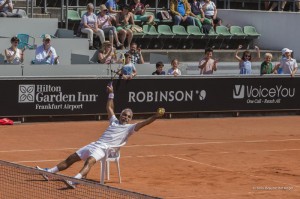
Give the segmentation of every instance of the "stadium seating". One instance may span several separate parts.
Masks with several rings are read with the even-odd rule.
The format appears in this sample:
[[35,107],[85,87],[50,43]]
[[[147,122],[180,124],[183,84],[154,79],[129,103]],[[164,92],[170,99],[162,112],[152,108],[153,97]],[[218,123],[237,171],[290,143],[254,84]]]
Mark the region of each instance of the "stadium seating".
[[262,35],[260,34],[256,31],[255,27],[251,26],[244,26],[244,33],[249,37],[254,38],[258,38],[258,37]]
[[34,49],[35,45],[35,38],[27,34],[17,34],[17,37],[20,41],[18,47],[20,49],[22,49],[26,47],[26,48],[30,49]]

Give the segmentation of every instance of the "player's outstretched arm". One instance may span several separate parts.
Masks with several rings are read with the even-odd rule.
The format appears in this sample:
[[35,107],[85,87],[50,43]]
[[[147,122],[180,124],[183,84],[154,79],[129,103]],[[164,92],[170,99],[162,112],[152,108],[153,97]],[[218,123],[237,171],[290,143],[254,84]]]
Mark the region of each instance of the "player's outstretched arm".
[[156,120],[158,118],[163,116],[165,112],[165,109],[163,108],[159,108],[155,114],[147,119],[141,122],[137,123],[134,130],[137,131],[138,131],[145,126],[150,124]]
[[106,108],[108,114],[108,118],[110,121],[110,119],[114,114],[115,116],[114,109],[114,101],[113,103],[114,96],[113,87],[112,85],[108,85],[107,88],[107,90],[109,94],[108,93],[108,98]]

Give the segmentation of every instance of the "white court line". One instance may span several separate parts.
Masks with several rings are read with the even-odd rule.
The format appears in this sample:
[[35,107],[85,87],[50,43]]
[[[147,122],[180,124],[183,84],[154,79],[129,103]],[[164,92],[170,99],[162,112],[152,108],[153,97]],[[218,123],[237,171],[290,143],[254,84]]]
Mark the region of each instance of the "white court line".
[[[280,140],[261,140],[243,141],[238,141],[220,142],[208,142],[190,143],[181,143],[163,144],[144,145],[133,145],[123,146],[127,148],[142,147],[151,147],[170,146],[175,146],[194,145],[198,145],[217,144],[223,144],[242,143],[254,143],[273,142],[283,142],[296,141],[300,141],[300,139],[284,139]],[[56,151],[63,150],[75,150],[79,149],[79,147],[77,148],[70,148],[52,149],[37,149],[19,150],[12,150],[0,151],[0,153],[21,152],[26,152],[41,151],[58,150]]]
[[[178,155],[182,156],[180,155],[184,156],[188,154],[167,154],[165,155],[150,155],[140,156],[142,155],[136,156],[122,156],[122,160],[124,158],[146,158],[161,157],[169,157],[173,155]],[[64,160],[62,159],[58,159],[54,160],[33,160],[19,161],[15,161],[12,163],[28,163],[37,162],[35,163],[42,162],[58,162]]]
[[300,186],[298,186],[288,183],[280,181],[268,179],[269,178],[264,178],[260,176],[250,175],[252,174],[246,174],[240,171],[236,171],[232,170],[222,167],[212,165],[205,163],[200,162],[193,160],[191,160],[170,155],[170,157],[188,162],[194,163],[198,164],[203,165],[217,169],[225,171],[227,171],[243,175],[250,177],[261,179],[262,179],[273,182],[282,184],[287,185],[294,187],[300,187]]

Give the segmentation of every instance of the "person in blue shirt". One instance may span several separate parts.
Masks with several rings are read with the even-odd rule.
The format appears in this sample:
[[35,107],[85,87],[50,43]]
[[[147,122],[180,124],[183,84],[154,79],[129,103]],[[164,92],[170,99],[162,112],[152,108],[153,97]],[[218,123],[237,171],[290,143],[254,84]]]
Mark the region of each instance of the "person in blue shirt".
[[181,22],[185,22],[189,25],[195,25],[195,23],[194,19],[191,15],[190,5],[189,4],[187,0],[171,0],[170,3],[170,11],[173,16],[174,23],[175,25],[179,25]]

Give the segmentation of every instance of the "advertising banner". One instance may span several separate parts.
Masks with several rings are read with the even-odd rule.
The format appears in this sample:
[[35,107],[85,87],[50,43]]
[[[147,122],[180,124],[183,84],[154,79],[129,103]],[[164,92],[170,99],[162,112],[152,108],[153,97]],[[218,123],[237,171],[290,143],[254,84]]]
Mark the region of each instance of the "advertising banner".
[[[164,107],[167,112],[192,112],[253,111],[276,110],[300,110],[300,96],[299,92],[300,86],[300,78],[276,77],[249,77],[245,78],[239,77],[233,78],[215,77],[165,78],[154,79],[150,78],[137,78],[129,81],[121,80],[115,80],[113,85],[115,90],[115,110],[117,114],[127,107],[132,108],[135,113],[148,113],[153,112],[160,107]],[[0,100],[0,116],[6,116],[63,115],[106,114],[106,108],[107,96],[106,89],[109,79],[81,78],[70,78],[68,79],[23,79],[1,80],[0,88],[2,94]]]

